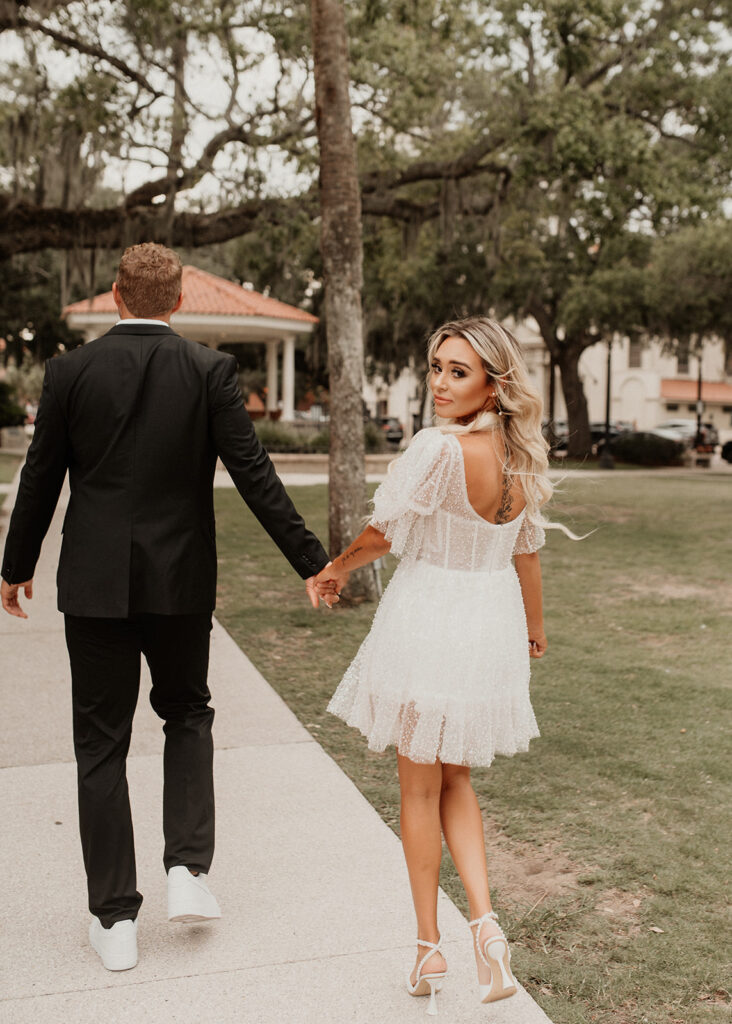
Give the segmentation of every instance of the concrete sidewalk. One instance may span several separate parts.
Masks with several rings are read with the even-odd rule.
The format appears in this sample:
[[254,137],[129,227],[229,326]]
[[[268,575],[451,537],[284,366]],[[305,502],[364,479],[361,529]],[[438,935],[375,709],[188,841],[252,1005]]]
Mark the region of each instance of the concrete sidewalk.
[[[409,998],[403,980],[414,956],[415,931],[407,877],[399,841],[331,759],[300,724],[219,624],[213,630],[210,681],[216,716],[217,851],[210,879],[223,911],[222,921],[200,926],[170,925],[166,918],[161,822],[162,732],[147,700],[148,678],[143,681],[128,768],[138,856],[138,885],[145,897],[139,920],[139,966],[130,972],[107,973],[88,945],[85,883],[78,835],[68,669],[61,616],[55,609],[55,573],[63,510],[60,506],[44,546],[28,622],[0,616],[0,688],[2,695],[0,794],[3,810],[0,852],[5,869],[0,954],[0,1020],[5,1024],[131,1024],[161,1022],[188,1024],[310,1024],[423,1021],[427,1000]],[[479,1004],[468,926],[449,898],[441,894],[440,918],[450,972],[437,1004],[442,1021],[505,1024],[547,1024],[548,1018],[523,990],[511,999],[487,1007]]]

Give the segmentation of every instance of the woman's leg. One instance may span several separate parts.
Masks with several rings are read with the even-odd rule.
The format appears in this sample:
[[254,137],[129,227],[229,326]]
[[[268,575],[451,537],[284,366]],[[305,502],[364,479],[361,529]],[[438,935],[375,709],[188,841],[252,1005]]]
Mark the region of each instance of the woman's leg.
[[[401,794],[401,838],[408,870],[418,929],[418,938],[433,943],[438,942],[437,901],[442,845],[440,829],[440,795],[442,787],[442,766],[438,761],[431,765],[418,764],[398,754],[398,765]],[[436,953],[425,964],[424,973],[443,971],[446,963],[441,955]],[[423,946],[418,949],[417,963],[428,952]],[[414,984],[416,968],[411,977]]]
[[454,863],[463,883],[468,900],[471,919],[478,918],[491,909],[491,903],[488,880],[482,817],[476,795],[472,787],[469,768],[445,763],[442,767],[442,784],[440,802],[440,815],[443,832]]
[[[467,767],[446,764],[442,765],[442,788],[440,806],[442,829],[452,857],[462,881],[468,898],[471,921],[478,919],[492,909],[489,889],[482,818],[478,802],[470,780],[470,771]],[[515,982],[511,976],[506,945],[500,945],[494,954],[504,963],[499,972],[495,958],[491,969],[485,959],[491,938],[502,937],[503,933],[495,921],[488,919],[473,928],[475,954],[482,1000],[490,1001],[512,995],[516,991]],[[482,956],[476,947],[480,941]]]

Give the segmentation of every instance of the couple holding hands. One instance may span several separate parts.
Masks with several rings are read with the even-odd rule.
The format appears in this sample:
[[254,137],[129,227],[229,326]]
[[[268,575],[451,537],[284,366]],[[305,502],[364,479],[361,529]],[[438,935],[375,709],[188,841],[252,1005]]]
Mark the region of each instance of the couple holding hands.
[[410,995],[427,997],[430,1014],[446,974],[436,915],[443,834],[468,896],[481,1002],[498,1000],[516,992],[507,942],[491,905],[481,816],[469,770],[525,749],[538,732],[529,697],[529,659],[545,654],[538,548],[545,542],[540,508],[551,496],[539,395],[531,385],[517,341],[499,323],[481,316],[443,324],[428,341],[429,383],[438,425],[419,432],[375,493],[371,520],[357,539],[332,561],[299,516],[255,434],[238,388],[235,358],[181,338],[169,325],[181,302],[181,264],[175,252],[150,242],[125,250],[113,289],[121,319],[104,337],[47,362],[41,403],[8,532],[2,567],[2,604],[8,613],[25,618],[22,597],[31,597],[33,573],[68,470],[71,491],[58,570],[58,597],[70,657],[81,842],[88,883],[91,944],[108,970],[128,970],[137,964],[137,917],[140,905],[125,766],[144,655],[152,676],[151,704],[165,724],[163,821],[170,921],[189,922],[219,918],[220,910],[207,878],[214,851],[213,718],[206,673],[217,576],[212,481],[220,457],[243,498],[303,580],[313,606],[335,604],[349,574],[391,551],[400,561],[379,605],[370,631],[332,698],[328,709],[364,734],[372,750],[396,747],[401,796],[401,834],[417,921],[417,951],[406,985]]

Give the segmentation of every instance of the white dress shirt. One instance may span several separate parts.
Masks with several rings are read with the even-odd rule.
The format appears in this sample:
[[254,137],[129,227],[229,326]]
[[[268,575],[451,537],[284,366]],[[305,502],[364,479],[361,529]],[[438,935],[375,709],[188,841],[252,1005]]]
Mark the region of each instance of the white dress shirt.
[[149,324],[160,325],[170,327],[170,324],[162,320],[151,318],[125,318],[117,321],[114,326],[137,324]]

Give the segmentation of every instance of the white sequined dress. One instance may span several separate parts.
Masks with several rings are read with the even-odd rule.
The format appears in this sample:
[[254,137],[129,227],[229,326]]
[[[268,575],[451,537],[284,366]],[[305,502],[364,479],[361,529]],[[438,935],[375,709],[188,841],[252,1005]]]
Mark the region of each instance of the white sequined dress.
[[528,635],[520,586],[513,564],[513,554],[533,552],[544,544],[544,530],[524,511],[507,524],[495,525],[479,516],[469,503],[461,445],[455,435],[432,428],[420,431],[375,493],[371,524],[384,534],[400,561],[376,611],[372,627],[330,701],[327,709],[364,733],[370,749],[382,752],[390,743],[414,762],[488,766],[496,754],[510,755],[524,750],[539,732],[530,701]]

